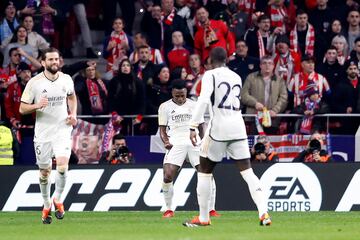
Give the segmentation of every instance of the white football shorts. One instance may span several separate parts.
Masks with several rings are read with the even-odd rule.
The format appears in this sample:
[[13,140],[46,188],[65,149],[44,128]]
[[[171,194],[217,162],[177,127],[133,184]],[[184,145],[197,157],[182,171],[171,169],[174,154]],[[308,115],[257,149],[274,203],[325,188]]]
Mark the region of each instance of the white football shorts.
[[182,166],[187,156],[191,165],[194,167],[198,165],[199,165],[199,154],[200,150],[199,146],[194,147],[194,146],[189,144],[187,145],[175,145],[169,150],[167,150],[164,159],[163,164],[169,163],[170,164],[176,165],[180,167]]
[[52,158],[55,157],[55,158],[60,157],[65,157],[69,158],[71,154],[71,147],[72,143],[71,138],[70,136],[66,137],[63,137],[57,138],[50,142],[34,142],[35,153],[37,162],[35,163],[40,167],[38,168],[44,169],[48,168],[52,166]]
[[243,140],[221,141],[216,141],[212,139],[209,135],[205,135],[203,139],[202,143],[200,147],[200,156],[207,158],[214,162],[221,162],[223,158],[227,155],[231,158],[235,160],[241,160],[250,158],[250,152],[247,138]]

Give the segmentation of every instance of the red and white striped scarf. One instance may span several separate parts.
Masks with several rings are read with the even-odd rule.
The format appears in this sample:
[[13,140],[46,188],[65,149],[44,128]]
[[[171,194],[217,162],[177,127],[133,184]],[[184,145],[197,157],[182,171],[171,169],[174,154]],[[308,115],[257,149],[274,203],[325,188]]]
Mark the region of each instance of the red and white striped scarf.
[[176,12],[175,14],[175,8],[173,8],[169,15],[166,16],[164,12],[162,12],[162,18],[163,22],[167,25],[171,25],[173,24],[173,20],[175,16]]
[[115,33],[115,31],[113,31],[110,36],[110,38],[109,43],[110,41],[114,41],[116,42],[116,46],[112,49],[107,59],[107,66],[106,70],[110,72],[113,68],[113,66],[116,62],[120,62],[120,58],[121,59],[125,56],[123,46],[127,46],[129,45],[129,41],[127,37],[125,32],[123,31],[119,34]]
[[108,92],[103,81],[100,79],[86,79],[86,83],[88,91],[91,108],[93,114],[99,114],[103,113],[103,105],[99,89],[99,85],[101,88],[104,92],[107,98],[108,94]]
[[[305,45],[305,54],[312,56],[314,55],[314,50],[315,36],[315,32],[313,27],[311,24],[307,24],[306,42]],[[297,23],[294,28],[290,33],[290,48],[296,52],[300,53],[299,52],[298,40],[297,31]]]
[[304,92],[309,82],[314,82],[317,86],[319,90],[319,94],[321,98],[323,93],[329,91],[330,89],[329,85],[325,77],[320,74],[313,72],[308,75],[302,72],[301,73],[295,74],[293,78],[291,80],[288,86],[288,90],[294,93],[294,107],[298,106],[303,102],[305,97]]
[[[263,38],[260,32],[258,31],[256,32],[257,36],[259,48],[259,58],[261,58],[266,55],[268,54],[267,48],[268,47],[264,45]],[[269,35],[268,32],[266,37],[269,38]]]
[[240,10],[250,15],[253,13],[256,8],[256,0],[239,0],[238,2],[238,6],[239,10]]
[[[286,57],[282,57],[279,53],[276,53],[276,55],[273,61],[275,66],[274,71],[277,75],[285,80],[286,84],[290,84],[289,83],[294,73],[295,62],[294,58],[295,59],[294,55],[297,54],[290,50],[289,50],[288,54]],[[279,68],[286,68],[287,70],[286,72],[281,70],[285,70]]]
[[286,32],[286,28],[284,20],[287,15],[287,9],[283,6],[279,8],[277,8],[273,5],[271,5],[270,9],[271,27],[275,28],[280,27],[282,28],[284,32]]

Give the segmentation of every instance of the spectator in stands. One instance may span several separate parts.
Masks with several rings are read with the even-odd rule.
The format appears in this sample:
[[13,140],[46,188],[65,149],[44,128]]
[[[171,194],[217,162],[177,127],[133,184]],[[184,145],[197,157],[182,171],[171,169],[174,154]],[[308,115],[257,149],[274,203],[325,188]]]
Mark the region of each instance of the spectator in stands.
[[[34,115],[22,115],[19,113],[20,99],[23,91],[27,83],[31,77],[31,71],[30,66],[23,62],[21,62],[17,67],[17,80],[9,85],[7,89],[7,93],[5,96],[5,104],[6,116],[10,121],[12,128],[16,129],[20,129],[21,126],[25,126],[29,125],[34,126],[35,122]],[[28,132],[26,129],[24,131]]]
[[332,158],[330,154],[325,150],[322,148],[325,148],[323,140],[323,136],[320,133],[316,132],[312,134],[305,150],[301,152],[298,156],[294,158],[293,162],[313,162],[322,163],[331,162]]
[[[82,38],[83,42],[82,40],[83,45],[86,50],[86,58],[98,58],[98,57],[94,52],[92,48],[92,40],[90,32],[89,24],[88,24],[86,11],[85,6],[88,2],[88,0],[76,0],[74,1],[73,10],[80,28]],[[106,14],[104,14],[105,19],[107,16],[105,17],[108,13],[107,11]]]
[[34,24],[33,17],[30,15],[24,17],[23,24],[27,31],[28,40],[28,44],[33,47],[36,51],[35,58],[37,58],[39,54],[39,51],[42,51],[48,48],[49,48],[50,44],[46,41],[44,37],[43,37],[39,34],[37,32],[33,31]]
[[259,135],[256,141],[257,143],[252,147],[251,152],[251,161],[258,162],[268,163],[270,162],[272,163],[279,162],[279,157],[277,153],[271,144],[269,137],[265,135]]
[[177,67],[173,69],[170,74],[170,79],[171,81],[176,79],[180,79],[186,81],[186,78],[188,74],[187,73],[186,68],[182,67]]
[[111,78],[116,74],[114,74],[118,69],[119,63],[125,58],[127,58],[127,52],[132,52],[133,43],[131,38],[124,30],[125,24],[122,18],[117,17],[113,21],[113,30],[110,35],[106,38],[104,42],[103,57],[107,60],[106,72],[110,76],[105,78]]
[[336,35],[332,40],[331,45],[336,47],[337,51],[337,59],[340,65],[344,65],[345,61],[348,60],[349,52],[348,44],[344,36],[340,35]]
[[[140,32],[135,34],[133,42],[134,42],[134,51],[130,54],[129,59],[132,64],[134,64],[138,62],[139,60],[139,49],[141,46],[148,45],[147,38],[143,33]],[[159,49],[157,49],[149,47],[150,53],[150,61],[154,63],[155,64],[163,64],[164,61]]]
[[[346,70],[346,76],[339,78],[338,83],[333,90],[332,101],[332,113],[345,113],[349,114],[353,113],[360,112],[358,100],[359,100],[359,83],[359,71],[358,67],[356,63],[352,61],[348,61],[345,66]],[[358,127],[356,123],[360,122],[355,118],[337,118],[333,120],[340,123],[340,129],[334,129],[334,133],[345,134],[354,134]]]
[[4,56],[5,56],[3,65],[4,67],[8,65],[10,60],[9,59],[9,55],[7,54],[11,48],[18,48],[20,54],[25,58],[21,60],[24,61],[28,64],[29,64],[33,65],[31,66],[37,69],[41,67],[40,63],[36,60],[37,51],[31,46],[30,46],[28,42],[27,31],[25,27],[23,26],[18,26],[15,31],[13,36],[9,43],[6,47],[4,51]]
[[354,47],[350,54],[350,56],[349,61],[353,61],[357,65],[359,70],[360,70],[360,62],[359,64],[360,60],[360,37],[359,37],[355,39],[354,43]]
[[276,28],[280,28],[282,29],[282,33],[286,33],[286,23],[290,20],[289,18],[287,9],[284,3],[284,0],[278,0],[276,1],[271,1],[269,2],[270,6],[269,15],[271,19],[271,26],[274,30]]
[[322,59],[325,53],[326,50],[330,45],[328,41],[327,43],[328,37],[331,31],[331,23],[334,18],[334,14],[333,10],[328,7],[328,0],[317,0],[317,7],[309,13],[309,21],[313,26],[315,30],[316,37],[315,44],[315,55],[317,60],[318,60]]
[[321,99],[324,95],[328,95],[331,93],[329,85],[325,77],[315,71],[315,62],[314,58],[308,55],[302,56],[302,72],[295,74],[288,85],[288,90],[294,97],[293,106],[296,107],[300,105],[304,102],[305,97],[303,93],[305,90],[309,82],[314,82],[317,86],[319,93]]
[[179,31],[174,31],[172,35],[172,43],[174,47],[168,54],[167,57],[169,65],[170,71],[171,71],[176,67],[181,67],[188,68],[188,62],[190,54],[190,51],[184,47],[184,41],[182,33]]
[[290,33],[290,48],[301,55],[301,56],[308,55],[310,56],[314,56],[315,32],[315,31],[313,27],[309,22],[308,24],[308,17],[307,13],[300,9],[298,9],[296,15],[296,23],[294,28]]
[[15,30],[19,25],[19,23],[17,19],[16,18],[16,9],[14,4],[13,1],[7,1],[7,3],[5,5],[5,11],[4,18],[1,20],[0,25],[0,43],[2,43],[2,42],[13,34]]
[[270,24],[271,26],[270,17],[264,14],[257,18],[257,23],[258,29],[254,31],[252,31],[248,30],[244,37],[248,47],[248,55],[259,59],[268,54],[268,47],[267,49],[269,39],[270,37]]
[[222,21],[209,19],[209,13],[204,7],[200,7],[196,12],[196,17],[199,22],[194,42],[195,52],[200,55],[202,62],[204,62],[206,58],[208,58],[210,50],[216,47],[220,47],[224,48],[227,52],[228,56],[232,56],[235,51],[235,42],[233,36],[230,32],[228,28]]
[[193,32],[194,24],[194,15],[191,1],[181,0],[175,0],[174,6],[176,10],[177,15],[181,16],[186,21],[187,25],[187,26],[192,37],[194,36],[194,30]]
[[30,56],[21,48],[13,47],[15,48],[11,48],[8,52],[8,57],[9,61],[7,65],[4,65],[4,67],[1,73],[7,75],[8,79],[8,84],[9,84],[16,81],[16,71],[17,67],[22,61],[23,60],[27,60],[24,62],[30,62],[31,64],[31,70],[34,71],[40,68],[41,64],[34,58]]
[[125,32],[131,35],[132,35],[133,25],[134,20],[135,16],[135,1],[123,0],[113,0],[109,1],[103,1],[103,12],[105,31],[105,36],[109,35],[112,31],[111,27],[110,27],[113,22],[113,20],[116,16],[117,6],[118,3],[121,9],[122,18],[126,24],[124,27]]
[[91,66],[96,66],[96,62],[92,60],[84,60],[78,61],[70,64],[66,64],[65,65],[64,60],[62,55],[60,55],[59,62],[59,67],[60,67],[62,72],[71,76],[72,76],[78,73],[79,71],[84,70],[88,67]]
[[[254,114],[259,111],[263,111],[265,108],[269,110],[271,117],[276,117],[277,113],[282,113],[285,109],[287,105],[287,101],[288,95],[287,93],[285,81],[273,74],[274,66],[273,59],[269,56],[264,56],[260,61],[260,71],[249,74],[241,91],[241,103],[246,106],[246,114]],[[265,128],[263,129],[265,133],[270,134],[276,134],[280,122],[280,118],[273,118],[271,127]],[[255,133],[254,126],[250,126],[252,127],[251,131]],[[253,119],[250,120],[254,123]]]
[[[24,90],[27,83],[31,77],[31,69],[26,63],[22,62],[17,66],[17,81],[9,85],[5,97],[5,106],[6,116],[9,120],[14,133],[14,143],[18,150],[14,156],[16,159],[17,164],[29,164],[31,159],[35,159],[33,144],[28,144],[31,142],[34,136],[35,114],[23,115],[19,114],[20,101],[21,95]],[[25,141],[30,140],[30,142]]]
[[55,32],[54,25],[54,18],[58,13],[54,6],[55,1],[43,0],[39,1],[33,0],[28,0],[26,1],[23,0],[14,2],[19,10],[18,13],[19,17],[22,17],[26,15],[32,15],[34,20],[34,30],[39,33],[43,36],[48,40],[52,38]]
[[134,159],[132,154],[127,146],[126,140],[124,136],[121,134],[117,134],[113,136],[111,149],[112,150],[103,152],[99,161],[99,164],[109,164],[113,165],[120,164],[129,164],[134,163]]
[[[81,107],[81,115],[106,115],[109,113],[108,106],[108,89],[105,82],[101,79],[100,73],[96,69],[96,65],[91,65],[86,68],[82,73],[76,77],[75,84],[75,91],[78,97]],[[97,124],[104,124],[108,122],[108,119],[94,118],[87,118],[82,120]]]
[[189,58],[189,68],[187,69],[186,84],[187,91],[187,96],[190,98],[194,96],[196,96],[196,91],[197,87],[200,82],[203,75],[205,71],[201,64],[200,56],[197,54],[191,54]]
[[151,47],[161,49],[162,54],[166,57],[168,52],[172,49],[172,33],[175,31],[181,31],[184,37],[186,44],[191,47],[193,46],[193,41],[185,21],[181,16],[177,15],[174,6],[174,0],[162,0],[160,10],[158,5],[154,4],[153,8],[150,8],[151,12],[146,12],[142,20],[142,30],[149,38],[149,44]]
[[305,89],[304,94],[305,100],[299,106],[295,107],[293,112],[299,114],[304,114],[303,118],[298,120],[296,125],[297,125],[296,129],[302,134],[308,134],[314,130],[318,131],[322,130],[321,125],[321,119],[313,117],[317,114],[323,114],[329,112],[329,106],[322,100],[320,96],[319,91],[317,84],[313,82],[309,82]]
[[290,43],[290,42],[286,35],[278,35],[275,40],[276,50],[274,57],[274,62],[275,66],[274,73],[281,78],[287,83],[289,83],[291,78],[297,73],[301,72],[301,58],[298,53],[294,51],[289,49]]
[[[158,73],[156,78],[154,78],[154,82],[152,85],[151,91],[149,95],[147,97],[147,114],[157,114],[160,104],[170,99],[171,98],[170,79],[170,72],[168,67],[164,66],[163,66]],[[148,134],[152,135],[156,133],[158,128],[157,123],[157,119],[153,118],[149,119],[147,119],[148,125]]]
[[320,63],[317,68],[317,72],[324,76],[327,80],[331,89],[335,89],[335,87],[340,80],[344,74],[344,71],[343,66],[340,65],[337,58],[337,51],[336,47],[332,46],[327,49],[325,56],[324,62]]
[[255,72],[259,70],[259,60],[256,58],[249,56],[248,55],[248,48],[245,40],[238,40],[236,44],[236,50],[235,59],[231,60],[228,64],[228,66],[231,70],[235,72],[240,76],[242,81],[243,86],[247,77],[250,73]]
[[[135,75],[132,71],[132,67],[128,59],[124,59],[120,64],[119,71],[117,75],[110,81],[109,86],[109,97],[108,99],[110,112],[115,112],[120,115],[138,115],[137,120],[137,124],[141,122],[142,115],[145,114],[145,91],[143,82],[138,78]],[[126,135],[131,133],[131,128],[132,124],[131,119],[126,118],[121,122],[122,128],[122,133]],[[139,133],[139,126],[135,126],[135,133]]]
[[358,10],[356,9],[351,9],[348,14],[347,19],[348,25],[348,29],[345,30],[344,33],[348,43],[349,43],[349,49],[351,50],[353,49],[353,45],[356,38],[360,37],[360,15]]
[[139,47],[139,60],[138,62],[134,64],[134,68],[133,70],[135,74],[142,82],[144,86],[146,91],[146,96],[150,92],[152,83],[157,71],[157,66],[150,61],[150,50],[148,46],[146,45],[142,45],[144,46]]

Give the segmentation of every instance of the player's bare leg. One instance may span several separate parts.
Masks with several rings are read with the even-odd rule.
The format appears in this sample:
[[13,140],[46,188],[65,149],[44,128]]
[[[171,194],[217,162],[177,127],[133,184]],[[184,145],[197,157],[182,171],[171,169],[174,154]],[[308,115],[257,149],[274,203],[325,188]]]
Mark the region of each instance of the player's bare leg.
[[61,196],[63,192],[65,187],[68,169],[68,158],[66,157],[57,157],[56,159],[57,167],[56,165],[55,182],[55,191],[53,201],[55,208],[55,215],[57,219],[63,219],[65,213],[63,204],[61,200]]
[[216,163],[209,160],[208,158],[200,157],[200,164],[198,174],[197,190],[199,209],[200,214],[190,221],[184,222],[183,225],[188,227],[205,226],[211,225],[210,224],[209,205],[209,201],[211,193],[212,181],[212,174],[213,170],[216,165]]
[[173,180],[177,173],[180,167],[176,165],[167,163],[166,162],[163,166],[163,180],[162,189],[165,203],[167,210],[164,212],[163,217],[166,218],[170,218],[174,216],[174,213],[172,209],[172,201],[174,192],[173,191]]
[[241,176],[243,177],[248,186],[251,196],[257,207],[259,215],[260,223],[260,225],[270,225],[271,223],[271,219],[267,211],[267,206],[265,197],[263,192],[261,186],[259,178],[255,175],[252,168],[251,167],[250,159],[245,159],[243,160],[235,160],[236,164],[240,171]]
[[40,168],[40,174],[39,179],[41,195],[42,195],[44,203],[44,206],[42,212],[42,222],[45,224],[49,224],[52,222],[51,211],[51,202],[50,195],[51,181],[50,179],[51,167],[47,167],[49,168]]

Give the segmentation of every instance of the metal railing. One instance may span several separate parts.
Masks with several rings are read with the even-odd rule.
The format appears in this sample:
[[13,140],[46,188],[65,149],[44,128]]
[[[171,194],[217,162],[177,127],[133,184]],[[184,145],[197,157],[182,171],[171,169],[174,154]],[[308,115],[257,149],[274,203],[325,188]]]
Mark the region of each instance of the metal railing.
[[[313,116],[317,118],[319,117],[322,118],[326,118],[326,129],[327,133],[329,132],[330,120],[331,118],[340,117],[352,118],[356,117],[360,118],[360,114],[359,113],[351,114],[339,114],[330,113],[326,114],[318,114]],[[82,119],[83,118],[106,118],[110,119],[111,115],[78,115],[78,118]],[[278,114],[274,117],[298,118],[304,117],[304,115],[298,114],[293,114],[281,113],[283,114]],[[125,118],[129,118],[133,120],[139,115],[122,115],[121,117],[125,119]],[[157,115],[144,115],[143,118],[156,118],[159,116]],[[258,115],[254,114],[243,114],[243,117],[252,117],[254,118]],[[134,135],[134,124],[132,124],[132,135]],[[209,115],[205,115],[205,118],[209,118]]]

